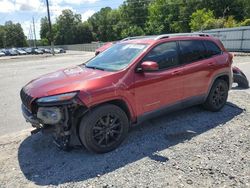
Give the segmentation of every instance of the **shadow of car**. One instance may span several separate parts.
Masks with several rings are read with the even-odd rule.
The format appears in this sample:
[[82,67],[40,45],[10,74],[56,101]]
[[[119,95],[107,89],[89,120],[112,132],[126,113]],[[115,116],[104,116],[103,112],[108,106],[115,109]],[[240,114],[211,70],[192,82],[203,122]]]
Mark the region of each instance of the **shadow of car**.
[[18,150],[18,159],[21,170],[26,178],[38,185],[58,185],[69,182],[75,182],[87,180],[116,170],[141,159],[148,156],[151,160],[165,162],[169,161],[168,157],[164,157],[155,155],[155,152],[164,150],[170,147],[191,139],[194,137],[204,133],[220,125],[221,126],[243,112],[243,110],[235,105],[230,103],[228,103],[220,112],[216,113],[205,111],[198,107],[194,107],[180,111],[180,112],[162,116],[143,123],[132,130],[129,136],[129,141],[125,142],[118,148],[111,152],[100,155],[90,153],[85,150],[76,149],[71,152],[64,152],[51,145],[52,139],[47,136],[45,137],[40,134],[34,135],[27,138],[22,142]]

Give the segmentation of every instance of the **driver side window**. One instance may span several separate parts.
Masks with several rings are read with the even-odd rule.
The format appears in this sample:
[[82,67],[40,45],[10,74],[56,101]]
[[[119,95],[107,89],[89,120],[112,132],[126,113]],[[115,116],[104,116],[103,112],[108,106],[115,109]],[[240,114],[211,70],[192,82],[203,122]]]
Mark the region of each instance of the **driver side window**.
[[176,42],[166,42],[168,43],[164,43],[160,44],[152,49],[143,59],[143,61],[153,61],[158,63],[160,71],[161,70],[165,69],[179,65],[179,61],[178,54],[177,46]]

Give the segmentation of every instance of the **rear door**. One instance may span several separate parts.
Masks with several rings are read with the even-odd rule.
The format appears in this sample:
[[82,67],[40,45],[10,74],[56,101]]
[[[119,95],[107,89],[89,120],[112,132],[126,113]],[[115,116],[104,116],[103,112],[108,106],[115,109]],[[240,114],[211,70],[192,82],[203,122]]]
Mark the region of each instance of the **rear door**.
[[201,40],[182,40],[184,41],[179,41],[180,50],[181,54],[181,61],[184,66],[183,73],[184,78],[183,89],[183,94],[186,99],[200,99],[197,97],[202,97],[207,91],[207,86],[212,73],[216,62],[213,58],[207,57],[207,54],[205,46]]

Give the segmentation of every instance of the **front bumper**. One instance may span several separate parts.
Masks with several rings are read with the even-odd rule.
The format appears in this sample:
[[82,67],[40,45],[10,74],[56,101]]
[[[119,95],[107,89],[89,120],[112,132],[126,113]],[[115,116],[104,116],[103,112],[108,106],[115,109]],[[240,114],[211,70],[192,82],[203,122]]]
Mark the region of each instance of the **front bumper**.
[[40,128],[38,129],[42,128],[42,125],[37,117],[33,114],[22,104],[21,109],[22,109],[22,113],[26,121],[32,124],[33,127],[38,128]]

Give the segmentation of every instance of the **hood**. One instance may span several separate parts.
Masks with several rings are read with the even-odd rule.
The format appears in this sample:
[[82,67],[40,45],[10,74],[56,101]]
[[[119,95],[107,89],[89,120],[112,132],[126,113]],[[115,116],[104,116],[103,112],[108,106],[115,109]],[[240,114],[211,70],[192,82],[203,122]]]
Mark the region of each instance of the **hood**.
[[61,70],[51,73],[42,76],[29,82],[24,88],[24,91],[29,95],[35,98],[37,98],[64,93],[75,91],[80,91],[78,90],[84,91],[91,87],[98,85],[102,84],[101,83],[100,79],[106,79],[104,78],[110,75],[115,73],[113,72],[108,72],[100,70],[97,70],[86,68],[83,66],[75,66],[77,67],[73,67]]

